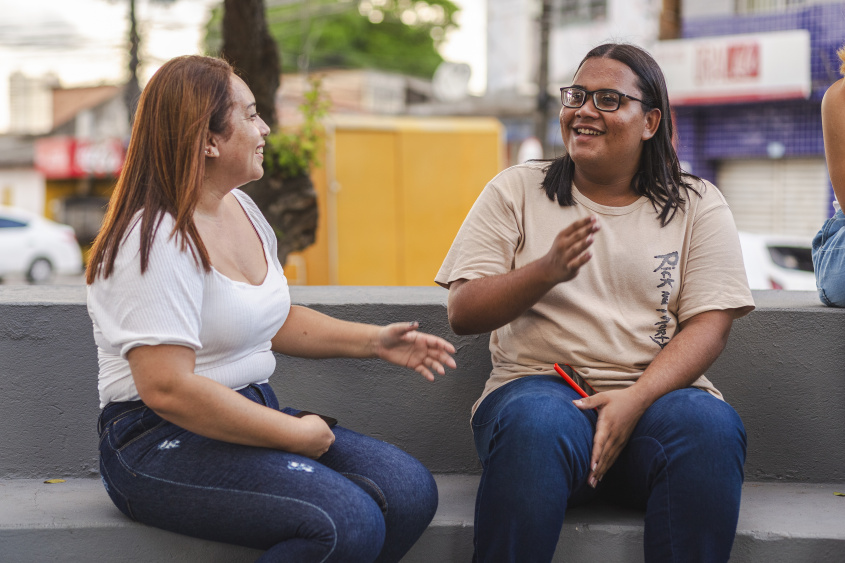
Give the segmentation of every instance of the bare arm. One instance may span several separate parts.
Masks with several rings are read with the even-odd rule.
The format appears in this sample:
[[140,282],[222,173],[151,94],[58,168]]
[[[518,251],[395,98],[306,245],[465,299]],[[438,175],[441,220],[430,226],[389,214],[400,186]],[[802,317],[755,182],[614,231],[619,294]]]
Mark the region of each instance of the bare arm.
[[845,204],[845,79],[841,79],[829,87],[824,96],[821,106],[823,133],[826,160],[832,186],[837,199],[841,204]]
[[444,375],[444,366],[455,368],[455,363],[451,356],[455,351],[454,347],[443,339],[417,331],[418,323],[396,323],[383,327],[340,320],[301,306],[293,306],[287,320],[271,341],[273,351],[294,356],[312,358],[345,357],[361,358],[376,357],[416,371],[429,380],[434,380],[433,371]]
[[[233,443],[278,449],[317,458],[327,451],[334,441],[334,434],[320,418],[313,415],[297,418],[253,402],[227,387],[195,373],[195,351],[182,345],[138,346],[129,352],[128,359],[136,387],[142,400],[162,418],[190,431],[210,438]],[[415,370],[429,379],[434,379],[431,370],[444,374],[444,365],[454,369],[455,363],[451,356],[455,351],[451,344],[442,339],[415,331],[417,323],[402,323],[381,327],[341,321],[303,307],[293,307],[287,321],[272,341],[273,349],[283,353],[307,357],[378,357]]]
[[588,249],[593,241],[593,235],[600,229],[597,217],[591,216],[574,222],[559,233],[554,240],[548,253],[541,258],[523,267],[501,275],[469,280],[456,280],[450,285],[448,311],[450,325],[456,334],[475,334],[492,331],[512,321],[532,306],[557,284],[573,279],[584,264],[590,260],[591,254]]
[[190,431],[210,438],[233,443],[284,450],[316,459],[326,452],[334,441],[334,435],[327,425],[317,416],[294,417],[251,401],[231,389],[212,380],[194,373],[195,353],[190,348],[172,345],[139,346],[129,351],[128,358],[134,381],[142,401],[162,418]]
[[589,483],[594,487],[610,468],[627,442],[633,430],[643,413],[658,399],[671,391],[688,387],[709,368],[725,347],[734,316],[731,310],[713,310],[698,314],[681,323],[680,330],[658,354],[634,385],[625,389],[603,392],[586,399],[575,401],[576,406],[582,409],[599,408],[599,414],[593,445]]

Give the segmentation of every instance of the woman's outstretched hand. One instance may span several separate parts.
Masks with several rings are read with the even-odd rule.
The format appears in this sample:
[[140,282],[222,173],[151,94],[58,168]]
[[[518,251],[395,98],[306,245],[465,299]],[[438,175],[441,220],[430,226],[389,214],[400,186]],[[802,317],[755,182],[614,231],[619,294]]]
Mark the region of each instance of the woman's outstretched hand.
[[441,375],[445,374],[445,367],[456,368],[456,364],[451,355],[455,353],[455,347],[444,339],[428,334],[417,331],[419,322],[395,323],[382,327],[378,333],[376,345],[376,356],[392,363],[415,370],[430,381],[434,381],[433,371]]

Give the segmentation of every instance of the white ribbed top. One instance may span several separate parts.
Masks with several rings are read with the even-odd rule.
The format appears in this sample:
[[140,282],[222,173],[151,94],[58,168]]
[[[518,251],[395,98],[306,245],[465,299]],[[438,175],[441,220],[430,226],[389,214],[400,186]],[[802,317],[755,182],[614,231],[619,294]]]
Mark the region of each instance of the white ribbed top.
[[287,282],[277,256],[277,243],[272,229],[252,200],[240,190],[233,191],[259,235],[269,266],[267,276],[259,286],[235,281],[214,270],[206,274],[187,250],[183,252],[176,237],[170,238],[174,223],[173,216],[165,215],[152,244],[148,269],[142,276],[140,272],[140,220],[136,220],[120,246],[112,275],[105,280],[100,277],[87,288],[87,307],[92,321],[99,362],[99,395],[101,408],[110,402],[139,400],[126,356],[135,346],[169,344],[186,346],[197,351],[195,372],[234,389],[267,380],[274,371],[276,364],[269,342],[286,320],[290,309],[290,297]]

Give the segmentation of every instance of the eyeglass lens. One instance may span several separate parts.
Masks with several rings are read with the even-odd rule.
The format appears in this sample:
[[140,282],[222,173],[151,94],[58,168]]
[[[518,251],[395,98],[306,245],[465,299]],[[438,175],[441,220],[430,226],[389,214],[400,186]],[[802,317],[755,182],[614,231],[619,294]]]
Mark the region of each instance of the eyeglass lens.
[[[619,94],[613,91],[605,90],[600,90],[592,93],[593,101],[596,108],[602,111],[615,111],[620,106],[620,98]],[[567,88],[562,90],[562,104],[568,107],[575,108],[581,107],[585,103],[587,92],[583,90],[574,88]]]

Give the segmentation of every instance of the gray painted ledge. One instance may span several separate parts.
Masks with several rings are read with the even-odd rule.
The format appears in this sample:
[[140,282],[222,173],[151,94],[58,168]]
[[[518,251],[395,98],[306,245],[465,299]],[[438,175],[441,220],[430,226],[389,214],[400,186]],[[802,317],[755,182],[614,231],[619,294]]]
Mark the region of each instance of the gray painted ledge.
[[[289,286],[294,304],[311,305],[316,304],[333,305],[354,303],[363,304],[404,305],[410,304],[431,305],[445,305],[449,292],[441,287],[431,286]],[[85,285],[6,286],[0,285],[0,303],[19,304],[84,304],[86,300],[86,289]],[[774,309],[783,310],[812,310],[816,312],[823,311],[839,315],[843,310],[824,306],[820,301],[815,291],[800,291],[767,290],[752,292],[758,310]]]
[[[293,304],[310,305],[344,305],[348,304],[369,305],[445,305],[449,291],[439,287],[357,286],[290,286]],[[38,304],[86,304],[86,289],[85,285],[5,286],[0,285],[0,303],[21,305]]]

